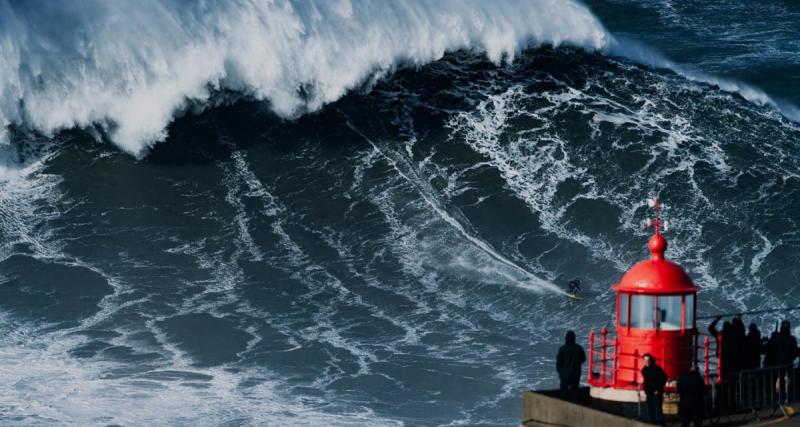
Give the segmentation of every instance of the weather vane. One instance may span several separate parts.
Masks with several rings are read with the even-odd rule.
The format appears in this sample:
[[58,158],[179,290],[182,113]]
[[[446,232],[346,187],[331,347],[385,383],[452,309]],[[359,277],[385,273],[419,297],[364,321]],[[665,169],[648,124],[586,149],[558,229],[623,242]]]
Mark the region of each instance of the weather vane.
[[660,235],[661,230],[667,231],[669,226],[668,221],[661,219],[661,208],[662,206],[659,198],[655,197],[647,200],[648,206],[654,209],[654,219],[650,219],[642,221],[642,228],[644,229],[651,226],[654,227],[655,235]]

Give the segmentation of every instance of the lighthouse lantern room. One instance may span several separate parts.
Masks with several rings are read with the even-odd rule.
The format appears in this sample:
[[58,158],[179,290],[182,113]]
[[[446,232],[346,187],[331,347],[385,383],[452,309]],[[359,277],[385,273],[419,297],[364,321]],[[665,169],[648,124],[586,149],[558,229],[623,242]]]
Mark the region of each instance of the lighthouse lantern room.
[[[688,370],[695,360],[698,334],[696,323],[696,295],[699,289],[681,267],[664,257],[667,246],[667,242],[660,232],[665,223],[659,217],[660,202],[656,199],[652,202],[655,212],[655,219],[647,223],[655,229],[649,241],[650,258],[639,262],[629,269],[612,289],[616,292],[616,335],[612,337],[604,326],[597,337],[593,330],[590,336],[589,379],[591,396],[598,399],[626,402],[636,402],[640,400],[641,370],[643,366],[642,357],[648,353],[655,357],[666,373],[671,383]],[[708,356],[704,368],[708,372]],[[709,343],[705,343],[707,353]]]

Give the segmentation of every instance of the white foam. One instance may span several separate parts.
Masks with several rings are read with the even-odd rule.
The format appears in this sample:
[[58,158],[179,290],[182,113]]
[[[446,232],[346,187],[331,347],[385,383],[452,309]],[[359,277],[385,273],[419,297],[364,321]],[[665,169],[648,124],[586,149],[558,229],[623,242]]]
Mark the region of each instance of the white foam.
[[[584,181],[588,184],[581,196],[585,198],[600,198],[593,177],[583,168],[575,166],[566,149],[568,142],[558,136],[557,132],[550,132],[551,121],[548,116],[553,110],[574,103],[587,101],[587,95],[573,88],[540,94],[547,100],[549,105],[538,110],[522,112],[518,107],[519,103],[535,95],[525,93],[521,87],[515,86],[502,93],[489,96],[478,104],[474,111],[456,114],[448,125],[461,134],[466,142],[472,149],[488,158],[491,165],[496,168],[517,196],[539,215],[542,228],[558,236],[575,242],[587,248],[596,255],[612,262],[621,270],[627,269],[627,262],[605,240],[592,238],[578,230],[570,229],[565,218],[566,208],[555,204],[555,195],[559,184],[568,179],[576,179]],[[510,117],[523,114],[542,122],[544,127],[535,131],[541,141],[537,141],[526,135],[518,135],[502,142],[500,138],[505,131]]]
[[[94,268],[78,261],[60,260],[91,268],[109,279],[116,291],[101,302],[99,312],[81,321],[79,327],[44,333],[40,325],[30,326],[10,323],[0,311],[0,328],[11,332],[0,339],[0,382],[13,385],[0,391],[0,405],[3,419],[13,417],[21,425],[55,424],[76,425],[218,425],[231,422],[259,425],[329,424],[334,425],[401,425],[398,421],[381,417],[359,403],[341,402],[325,390],[323,397],[293,392],[292,387],[324,385],[351,373],[324,371],[312,382],[301,384],[294,378],[282,379],[263,367],[242,367],[238,361],[218,367],[196,367],[192,357],[171,341],[158,323],[172,316],[203,312],[216,317],[230,316],[230,312],[220,313],[222,307],[236,306],[235,312],[265,323],[285,336],[289,344],[300,346],[321,343],[349,352],[359,368],[352,376],[370,373],[369,364],[378,360],[371,346],[339,333],[348,326],[335,323],[337,311],[341,305],[359,305],[375,312],[321,267],[310,263],[300,247],[277,225],[286,241],[280,243],[303,281],[312,289],[306,300],[315,303],[309,295],[324,289],[336,291],[333,301],[319,302],[312,327],[301,330],[291,321],[256,309],[237,293],[245,275],[237,263],[246,255],[251,255],[248,243],[257,243],[235,222],[229,233],[236,249],[222,252],[203,238],[178,246],[168,251],[196,257],[199,269],[210,272],[211,280],[179,284],[186,296],[198,288],[195,294],[182,300],[170,310],[156,314],[144,308],[139,314],[145,319],[142,325],[128,324],[117,329],[120,336],[106,340],[113,345],[129,346],[142,353],[158,352],[159,358],[137,366],[147,372],[176,371],[206,375],[211,378],[196,380],[155,380],[131,371],[131,364],[98,357],[87,359],[73,357],[69,351],[87,341],[81,333],[96,324],[107,322],[116,311],[145,302],[149,298],[122,301],[119,297],[126,287]],[[281,213],[286,210],[249,169],[246,156],[235,156],[229,176],[228,200],[236,208],[242,197],[257,197],[263,204],[263,214]],[[260,343],[259,328],[247,322],[242,329],[251,336],[237,358],[244,357]],[[141,344],[128,337],[143,330],[153,333],[158,344]],[[35,186],[19,194],[3,187],[0,196],[32,196]],[[31,184],[44,175],[39,173],[21,180],[19,184]],[[27,223],[24,208],[12,212]]]
[[56,187],[61,181],[60,177],[46,174],[42,172],[45,163],[51,154],[44,152],[30,159],[21,159],[18,152],[19,147],[0,143],[0,237],[0,261],[11,255],[15,244],[23,244],[28,246],[37,257],[57,258],[61,254],[59,245],[53,243],[50,238],[50,229],[41,225],[60,215],[55,204],[61,196]]
[[692,81],[709,84],[727,92],[739,94],[745,99],[755,104],[763,106],[769,106],[779,111],[787,118],[796,122],[800,122],[800,108],[788,102],[773,98],[761,89],[743,82],[716,76],[673,62],[654,50],[632,40],[618,37],[608,37],[609,43],[602,49],[612,55],[620,56],[648,66],[671,70]]
[[0,7],[0,125],[15,124],[33,128],[49,136],[60,129],[96,125],[105,128],[112,140],[127,152],[140,156],[149,146],[165,137],[165,129],[174,116],[193,104],[206,104],[212,91],[225,89],[270,102],[274,112],[288,118],[320,108],[366,80],[403,64],[420,65],[440,58],[448,51],[463,49],[484,51],[495,63],[512,57],[524,46],[544,44],[570,44],[595,49],[605,46],[608,36],[598,21],[583,5],[571,0],[498,0],[479,2],[406,0],[398,1],[343,0],[320,2],[300,0],[253,0],[231,3],[187,3],[167,0],[127,3],[83,2],[78,7],[57,2],[5,3]]
[[[151,368],[154,373],[164,370],[206,375],[209,379],[188,379],[180,381],[151,380],[146,374],[113,375],[114,370],[127,368],[124,364],[94,359],[75,359],[67,352],[84,339],[76,335],[53,333],[41,336],[18,326],[0,341],[0,380],[7,386],[0,389],[0,401],[4,419],[15,418],[15,425],[57,424],[62,425],[218,425],[233,421],[249,424],[290,425],[401,425],[396,421],[382,418],[363,407],[340,407],[334,412],[326,411],[333,406],[327,401],[292,396],[287,385],[264,369],[237,368],[233,373],[224,367],[195,368],[179,353]],[[0,323],[6,331],[10,327],[3,318]]]
[[461,267],[474,273],[481,273],[481,268],[490,268],[492,274],[482,274],[487,278],[493,278],[492,283],[498,283],[496,277],[500,276],[506,279],[505,283],[512,283],[520,287],[537,292],[546,291],[561,294],[566,294],[563,290],[551,282],[536,275],[497,251],[494,247],[471,231],[436,199],[435,192],[419,177],[410,175],[412,168],[404,167],[400,164],[406,157],[393,156],[379,146],[356,128],[348,123],[351,128],[365,139],[373,147],[374,151],[380,154],[403,180],[414,187],[427,206],[431,210],[442,220],[456,231],[460,236],[492,259],[515,272],[515,274],[510,274],[488,266],[479,264],[475,266],[473,257],[464,260],[460,255],[455,255],[449,265]]
[[[544,92],[513,86],[504,92],[487,95],[473,110],[454,114],[449,124],[454,132],[451,138],[465,143],[488,159],[488,164],[497,169],[511,191],[537,213],[542,229],[561,239],[577,243],[603,262],[612,262],[621,273],[629,268],[633,259],[621,245],[609,246],[606,235],[593,236],[571,222],[568,209],[578,199],[600,200],[619,211],[620,229],[611,231],[612,239],[623,234],[637,235],[643,244],[647,239],[638,226],[643,211],[648,211],[643,199],[652,196],[654,182],[674,184],[676,177],[687,189],[679,210],[682,216],[669,216],[671,223],[669,257],[680,262],[712,297],[704,297],[704,303],[712,306],[709,312],[781,306],[780,298],[764,285],[770,275],[761,267],[785,237],[771,235],[757,225],[741,206],[758,206],[775,196],[775,186],[781,182],[768,181],[753,197],[720,200],[714,185],[738,187],[738,176],[744,173],[735,147],[761,132],[772,132],[773,139],[754,146],[753,166],[759,173],[776,177],[790,175],[797,162],[785,154],[797,126],[784,120],[751,121],[762,117],[760,111],[751,105],[731,101],[727,94],[696,94],[702,102],[725,101],[736,111],[722,110],[720,117],[734,115],[755,128],[729,141],[727,133],[704,127],[705,123],[694,115],[693,99],[670,101],[671,94],[697,85],[670,74],[657,74],[648,84],[651,99],[635,98],[634,108],[612,87],[602,86],[603,81],[591,81],[579,89],[549,77],[558,88]],[[586,149],[576,149],[561,136],[563,129],[555,125],[576,112],[587,118],[593,144],[610,143],[610,149],[616,151],[646,149],[644,163],[618,177],[602,161],[596,166],[581,155]],[[741,238],[727,241],[724,256],[708,229],[716,224],[747,223]],[[565,200],[556,196],[556,188],[567,179],[574,179],[579,186],[577,193]],[[517,125],[522,118],[526,126],[523,130]],[[543,104],[532,112],[530,106]],[[597,153],[585,154],[594,160]]]
[[[263,261],[263,255],[260,249],[254,240],[249,230],[249,219],[241,195],[262,198],[269,196],[264,191],[255,175],[249,168],[246,161],[246,154],[240,151],[234,151],[231,156],[233,161],[233,167],[235,172],[231,176],[227,176],[224,182],[228,190],[224,199],[236,209],[236,214],[234,218],[238,231],[238,238],[236,242],[241,244],[249,254],[253,261]],[[240,186],[243,186],[249,191],[245,192],[241,191]]]

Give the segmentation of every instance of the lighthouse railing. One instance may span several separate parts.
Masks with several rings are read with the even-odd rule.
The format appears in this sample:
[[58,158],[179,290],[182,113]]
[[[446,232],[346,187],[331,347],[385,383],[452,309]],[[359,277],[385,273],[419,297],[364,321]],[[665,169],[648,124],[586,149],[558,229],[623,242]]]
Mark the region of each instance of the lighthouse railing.
[[[730,361],[723,360],[722,351],[724,343],[721,336],[697,333],[690,345],[693,349],[685,349],[690,355],[693,351],[693,362],[703,377],[707,386],[707,409],[711,418],[726,417],[734,413],[736,417],[768,417],[779,411],[785,411],[784,405],[800,401],[800,373],[795,365],[787,365],[730,371]],[[602,328],[598,333],[592,331],[589,335],[589,383],[594,386],[640,389],[641,383],[640,364],[641,354],[636,350],[629,352],[622,351],[618,336],[608,337],[608,328]]]
[[640,380],[642,366],[640,362],[642,355],[638,350],[631,353],[621,352],[619,337],[615,336],[612,338],[608,336],[609,330],[604,326],[597,335],[593,330],[589,335],[589,356],[588,360],[589,370],[588,382],[593,386],[604,387],[619,385],[621,380],[621,374],[625,379],[625,388],[636,387]]
[[694,364],[701,373],[707,386],[713,383],[720,384],[723,380],[724,375],[723,366],[723,362],[720,357],[723,343],[721,335],[715,336],[703,333],[699,333],[695,336],[694,353]]
[[588,372],[588,378],[590,383],[592,382],[594,369],[594,358],[595,334],[592,329],[589,336],[589,349]]
[[[626,388],[633,386],[641,380],[640,371],[642,367],[639,362],[642,356],[639,351],[625,352],[621,350],[618,336],[609,337],[609,328],[603,327],[599,332],[591,331],[589,335],[588,381],[591,385],[600,387],[619,386]],[[713,336],[706,334],[697,333],[693,342],[688,345],[692,348],[685,348],[686,353],[692,354],[694,364],[701,373],[707,385],[714,384],[720,384],[727,379],[723,370],[724,366],[720,358],[722,342],[721,336]],[[662,356],[659,360],[665,360],[662,354],[657,356]],[[625,384],[619,382],[624,380]]]
[[608,340],[607,342],[608,328],[604,325],[601,330],[602,342],[602,350],[601,367],[601,377],[605,381],[607,378],[607,354]]
[[[618,352],[618,341],[615,336],[613,344],[609,344],[608,335],[608,328],[604,326],[597,337],[594,331],[591,331],[589,337],[589,373],[588,380],[591,385],[603,387],[612,385],[615,381]],[[608,366],[609,362],[613,362],[610,370]],[[599,337],[599,343],[597,342]]]

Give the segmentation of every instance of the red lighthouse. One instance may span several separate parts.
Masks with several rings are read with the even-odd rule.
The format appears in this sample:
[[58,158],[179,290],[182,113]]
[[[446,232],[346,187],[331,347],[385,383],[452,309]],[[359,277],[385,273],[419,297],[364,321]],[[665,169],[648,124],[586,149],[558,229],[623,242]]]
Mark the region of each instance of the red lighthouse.
[[659,217],[659,201],[655,200],[655,219],[649,223],[656,229],[648,243],[651,258],[639,262],[629,269],[612,289],[616,291],[616,316],[615,323],[616,335],[612,338],[604,326],[599,338],[592,332],[590,336],[589,380],[591,396],[598,399],[626,402],[636,402],[640,400],[639,393],[643,355],[649,353],[655,357],[666,373],[670,381],[675,380],[683,373],[689,370],[695,356],[695,338],[698,333],[696,326],[696,294],[699,289],[681,267],[665,258],[667,242],[661,234],[662,222]]

